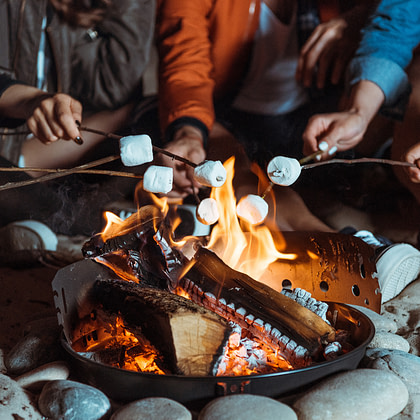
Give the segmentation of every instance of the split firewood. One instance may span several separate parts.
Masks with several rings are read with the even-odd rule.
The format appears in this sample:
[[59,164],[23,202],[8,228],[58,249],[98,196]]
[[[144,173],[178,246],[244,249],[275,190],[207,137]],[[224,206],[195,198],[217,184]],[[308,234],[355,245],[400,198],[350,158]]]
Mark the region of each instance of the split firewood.
[[146,287],[140,287],[135,283],[117,280],[97,281],[92,291],[95,301],[101,304],[104,310],[119,314],[123,320],[126,327],[135,335],[136,327],[162,354],[174,373],[194,376],[213,375],[232,331],[227,321],[215,313],[202,307],[183,297],[162,290]]
[[285,334],[301,346],[308,350],[310,354],[316,353],[319,349],[320,344],[334,341],[336,330],[319,316],[310,310],[266,285],[255,280],[245,274],[232,269],[228,266],[214,253],[204,248],[200,248],[195,255],[194,264],[185,277],[198,286],[204,295],[212,295],[214,299],[228,304],[232,303],[243,318],[249,315],[256,319],[264,320],[264,325],[270,325],[271,330],[276,329]]

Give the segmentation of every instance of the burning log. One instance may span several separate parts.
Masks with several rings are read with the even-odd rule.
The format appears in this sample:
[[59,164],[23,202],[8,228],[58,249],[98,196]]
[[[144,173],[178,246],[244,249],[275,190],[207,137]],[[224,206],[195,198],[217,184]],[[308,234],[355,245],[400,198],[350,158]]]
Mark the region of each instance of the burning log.
[[92,295],[96,301],[100,303],[105,311],[119,314],[123,320],[126,327],[135,335],[137,330],[149,340],[159,351],[163,355],[166,362],[174,373],[186,375],[197,375],[201,376],[214,374],[217,369],[217,364],[222,355],[232,330],[227,321],[215,313],[202,307],[183,297],[161,290],[148,287],[142,287],[135,283],[116,280],[96,281],[92,290]]
[[[254,334],[262,338],[269,336],[274,343],[278,345],[285,354],[286,358],[302,358],[295,361],[301,365],[307,354],[296,354],[297,344],[308,351],[310,356],[316,355],[321,345],[335,340],[335,330],[317,314],[284,295],[242,273],[232,269],[228,266],[214,253],[204,248],[200,248],[195,255],[194,259],[195,263],[185,277],[181,279],[180,284],[194,301],[205,306],[210,305],[212,309],[223,316],[245,325]],[[284,340],[283,333],[296,342],[291,348],[290,343]]]

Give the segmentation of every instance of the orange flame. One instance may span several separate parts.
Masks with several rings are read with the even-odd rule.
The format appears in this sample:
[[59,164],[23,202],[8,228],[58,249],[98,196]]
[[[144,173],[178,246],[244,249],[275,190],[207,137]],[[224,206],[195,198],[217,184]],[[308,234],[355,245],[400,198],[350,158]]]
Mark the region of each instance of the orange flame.
[[[220,258],[228,265],[232,268],[245,273],[257,280],[259,279],[270,264],[278,259],[287,259],[289,260],[297,258],[296,254],[287,254],[279,252],[277,248],[281,246],[277,238],[277,246],[272,233],[268,227],[264,225],[254,226],[246,224],[246,232],[242,229],[238,218],[236,214],[236,200],[233,188],[232,182],[234,174],[234,158],[229,158],[224,165],[227,171],[227,178],[225,183],[222,187],[213,189],[211,195],[217,202],[220,216],[218,223],[213,228],[210,240],[207,247],[217,253]],[[279,240],[283,240],[282,235]]]

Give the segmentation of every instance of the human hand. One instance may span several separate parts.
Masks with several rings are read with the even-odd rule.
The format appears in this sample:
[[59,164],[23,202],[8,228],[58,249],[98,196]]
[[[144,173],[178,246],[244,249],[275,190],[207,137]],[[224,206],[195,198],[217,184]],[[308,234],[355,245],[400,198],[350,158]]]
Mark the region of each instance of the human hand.
[[59,139],[70,140],[80,136],[76,121],[81,121],[82,115],[82,106],[80,102],[65,94],[41,94],[29,101],[29,117],[27,120],[28,129],[41,141],[47,144]]
[[[185,158],[194,163],[198,164],[204,161],[206,157],[206,153],[203,146],[203,141],[201,133],[197,128],[190,126],[185,126],[178,130],[174,137],[174,140],[169,143],[165,146],[165,150],[177,155]],[[201,185],[193,179],[194,168],[186,164],[173,159],[170,157],[159,153],[159,164],[173,168],[173,187],[172,191],[168,193],[168,196],[174,198],[184,198],[193,193],[197,193]]]
[[420,183],[420,142],[410,148],[406,153],[403,159],[405,161],[417,165],[417,167],[406,167],[405,169],[410,179],[414,183]]
[[315,83],[317,88],[322,89],[326,83],[329,76],[331,84],[338,84],[343,77],[347,65],[353,55],[357,45],[358,37],[349,30],[349,25],[347,21],[343,16],[318,25],[314,31],[301,49],[296,74],[296,80],[301,83],[306,87],[310,87]]
[[[302,137],[304,143],[303,152],[306,156],[321,149],[326,151],[320,158],[327,158],[333,155],[338,151],[344,151],[355,147],[361,141],[369,123],[362,114],[353,110],[349,111],[315,115],[309,121]],[[325,143],[324,147],[319,147],[320,142]]]

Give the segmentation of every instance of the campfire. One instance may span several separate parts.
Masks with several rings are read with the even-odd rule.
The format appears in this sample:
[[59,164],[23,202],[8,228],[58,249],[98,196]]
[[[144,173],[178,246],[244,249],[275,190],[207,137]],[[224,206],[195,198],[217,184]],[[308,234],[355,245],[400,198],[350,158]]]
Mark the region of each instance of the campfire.
[[[103,232],[93,237],[82,248],[90,268],[82,268],[79,279],[69,287],[68,272],[59,274],[52,285],[55,291],[60,323],[64,327],[65,341],[69,352],[76,353],[78,358],[130,372],[159,376],[212,377],[216,378],[256,376],[297,371],[351,356],[360,344],[360,334],[355,332],[361,324],[354,315],[346,318],[346,310],[316,299],[305,288],[293,287],[294,279],[285,283],[286,273],[279,275],[282,280],[273,287],[261,281],[274,263],[284,267],[322,265],[327,258],[320,258],[319,248],[325,240],[331,245],[331,235],[304,235],[316,249],[295,249],[288,253],[289,234],[274,233],[265,225],[253,226],[239,220],[235,212],[236,202],[232,185],[234,161],[225,162],[228,177],[223,187],[212,190],[212,197],[219,205],[220,217],[209,238],[188,237],[174,242],[173,235],[177,222],[173,218],[166,201],[155,198],[154,204],[140,207],[137,212],[124,221],[112,214],[107,214],[107,224]],[[360,250],[366,251],[360,243],[346,241],[335,249],[335,258],[339,258],[339,248],[352,246],[356,252],[355,263],[361,264]],[[351,274],[354,293],[354,269],[351,258],[346,258],[345,267]],[[370,276],[373,268],[363,261],[363,276]],[[324,282],[323,293],[328,295],[328,280],[323,276],[320,283]],[[336,260],[335,273],[340,273],[340,264]],[[315,274],[308,269],[305,278]],[[372,302],[374,296],[369,289],[368,294]]]

